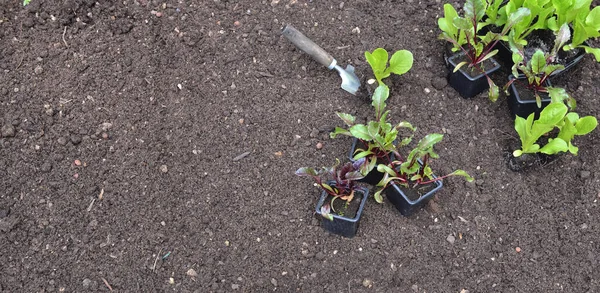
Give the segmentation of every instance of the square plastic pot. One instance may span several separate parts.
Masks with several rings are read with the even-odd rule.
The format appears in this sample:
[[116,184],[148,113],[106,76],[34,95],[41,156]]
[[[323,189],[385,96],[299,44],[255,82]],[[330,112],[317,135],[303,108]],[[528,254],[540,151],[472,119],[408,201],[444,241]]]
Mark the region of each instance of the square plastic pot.
[[[316,207],[316,213],[322,218],[321,225],[324,229],[333,234],[335,234],[350,238],[355,236],[359,226],[359,222],[369,194],[369,189],[362,187],[358,187],[355,191],[354,197],[362,196],[356,215],[352,218],[342,216],[332,212],[333,221],[322,217],[321,210],[320,210],[328,196],[327,192],[323,191]],[[335,184],[334,180],[327,183],[330,184]]]
[[[442,180],[432,182],[433,188],[425,194],[417,199],[412,199],[407,196],[405,190],[410,189],[407,187],[403,187],[398,184],[392,183],[385,191],[386,197],[396,208],[402,215],[407,216],[412,215],[415,211],[419,209],[431,199],[435,193],[442,189],[443,185]],[[438,177],[433,176],[433,180]]]
[[[524,75],[520,75],[509,87],[509,93],[510,93],[507,97],[507,103],[514,119],[516,115],[523,118],[527,118],[531,113],[535,113],[536,120],[543,109],[543,108],[550,104],[551,100],[547,93],[540,93],[541,103],[542,101],[542,108],[538,107],[535,99],[524,99],[523,96],[524,93],[519,92],[516,86],[516,83],[522,83],[527,84],[527,79]],[[547,87],[551,86],[551,82],[547,78],[543,86]],[[514,78],[513,74],[508,76],[509,81]]]
[[483,73],[481,73],[475,76],[471,76],[466,70],[467,66],[462,66],[458,71],[454,72],[454,68],[461,62],[460,60],[465,57],[464,53],[459,53],[453,55],[448,58],[448,67],[450,72],[447,77],[449,83],[463,98],[471,98],[483,92],[489,88],[489,85],[487,81],[486,75],[489,75],[498,70],[500,66],[497,61],[492,58],[489,59],[484,62],[493,64]]

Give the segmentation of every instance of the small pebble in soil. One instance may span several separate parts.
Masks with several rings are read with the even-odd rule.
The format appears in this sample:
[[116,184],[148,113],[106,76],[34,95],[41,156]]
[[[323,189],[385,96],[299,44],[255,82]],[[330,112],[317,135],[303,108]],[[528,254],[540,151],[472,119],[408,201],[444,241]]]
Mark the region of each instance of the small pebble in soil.
[[81,143],[82,139],[82,137],[78,135],[71,135],[70,138],[70,140],[73,145],[77,145]]
[[362,282],[362,284],[364,287],[371,288],[373,285],[373,281],[369,279],[364,279]]
[[104,140],[108,140],[109,138],[109,134],[105,132],[103,132],[102,135],[101,135]]
[[14,137],[15,135],[15,129],[13,125],[9,124],[5,124],[1,129],[1,136],[4,137]]
[[316,144],[316,149],[320,150],[321,149],[323,148],[323,143],[319,142]]
[[294,146],[296,145],[298,141],[301,137],[300,135],[294,135],[294,137],[292,141],[290,142],[290,146]]
[[43,72],[43,68],[42,67],[38,65],[38,66],[35,67],[34,72],[36,74],[41,74]]
[[75,161],[74,159],[74,165],[79,166],[83,165],[82,164],[80,160],[76,159]]
[[238,161],[248,156],[251,152],[247,151],[249,152],[245,152],[233,158],[233,161]]
[[432,85],[435,89],[440,90],[447,86],[447,79],[442,77],[434,77],[431,82]]
[[235,21],[234,24],[234,26],[239,27],[241,25],[240,21]]
[[584,171],[581,171],[580,176],[582,179],[586,179],[590,177],[591,176],[591,172],[586,170],[582,170]]
[[89,288],[92,282],[91,280],[86,278],[86,279],[83,280],[83,287],[87,289],[88,288]]
[[317,137],[319,133],[319,130],[315,128],[313,128],[310,134],[310,137],[313,138]]
[[65,145],[67,142],[66,138],[62,137],[58,138],[57,142],[61,145]]
[[198,274],[197,273],[194,269],[190,268],[186,273],[188,276],[192,277],[196,277]]
[[277,280],[274,278],[271,279],[271,283],[273,286],[277,286],[278,284]]
[[451,244],[454,244],[455,242],[455,237],[453,235],[449,235],[446,240]]
[[517,253],[521,252],[521,248],[520,247],[516,247],[515,250]]
[[165,165],[161,165],[160,167],[160,171],[163,173],[167,173],[168,171],[168,167]]
[[426,94],[428,94],[432,91],[428,88],[424,88],[424,93]]
[[49,162],[44,162],[41,166],[41,171],[45,173],[50,172],[52,168],[52,164]]

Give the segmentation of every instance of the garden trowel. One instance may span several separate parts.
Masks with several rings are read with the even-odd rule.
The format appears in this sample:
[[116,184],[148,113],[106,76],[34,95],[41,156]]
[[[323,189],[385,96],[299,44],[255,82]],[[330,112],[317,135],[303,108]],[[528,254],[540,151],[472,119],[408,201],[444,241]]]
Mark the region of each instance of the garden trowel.
[[338,65],[336,60],[327,52],[292,26],[292,25],[287,24],[281,33],[298,48],[309,55],[318,62],[331,70],[334,69],[338,71],[342,80],[341,88],[354,95],[355,95],[360,85],[360,81],[354,72],[354,68],[352,65],[348,65],[345,69]]

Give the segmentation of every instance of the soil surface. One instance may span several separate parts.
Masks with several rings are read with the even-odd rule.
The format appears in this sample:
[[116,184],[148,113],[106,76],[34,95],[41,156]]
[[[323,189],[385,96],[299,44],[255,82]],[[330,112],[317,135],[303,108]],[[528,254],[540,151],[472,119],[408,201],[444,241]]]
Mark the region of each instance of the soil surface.
[[[153,1],[33,0],[24,8],[19,0],[0,0],[0,292],[439,292],[600,292],[598,268],[600,261],[600,165],[599,130],[575,140],[580,155],[565,155],[545,166],[518,173],[507,169],[505,155],[516,136],[504,96],[493,104],[483,94],[473,99],[463,99],[447,84],[442,41],[438,40],[437,17],[442,14],[442,2],[403,0],[310,1],[306,0],[228,1]],[[339,111],[357,115],[361,121],[374,115],[365,88],[357,97],[340,90],[340,76],[319,65],[281,36],[280,31],[289,22],[327,50],[343,65],[352,64],[363,81],[372,77],[363,53],[382,46],[390,51],[406,49],[414,53],[414,67],[405,75],[388,79],[392,95],[387,103],[392,123],[407,120],[417,127],[417,139],[432,131],[446,134],[436,149],[441,158],[431,164],[437,175],[461,168],[477,178],[473,184],[458,178],[447,179],[434,202],[411,217],[402,217],[389,202],[377,204],[372,198],[368,200],[356,237],[349,239],[325,233],[313,215],[319,193],[310,180],[293,175],[297,167],[332,165],[336,158],[346,158],[351,138],[328,139],[328,132],[343,122],[333,113]],[[600,115],[600,65],[589,54],[569,75],[552,82],[567,89],[577,100],[580,115]],[[492,76],[499,85],[506,81],[506,71]],[[463,1],[450,1],[458,8]]]

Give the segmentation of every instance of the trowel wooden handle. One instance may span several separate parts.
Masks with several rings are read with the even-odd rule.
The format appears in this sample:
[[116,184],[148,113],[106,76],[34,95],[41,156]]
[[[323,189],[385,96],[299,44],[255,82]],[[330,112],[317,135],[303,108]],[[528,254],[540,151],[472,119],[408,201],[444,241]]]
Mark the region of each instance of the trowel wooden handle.
[[319,46],[291,25],[287,24],[281,33],[298,48],[303,51],[309,55],[318,62],[323,65],[327,67],[331,65],[334,60],[332,56]]

